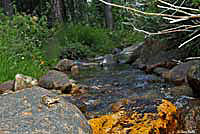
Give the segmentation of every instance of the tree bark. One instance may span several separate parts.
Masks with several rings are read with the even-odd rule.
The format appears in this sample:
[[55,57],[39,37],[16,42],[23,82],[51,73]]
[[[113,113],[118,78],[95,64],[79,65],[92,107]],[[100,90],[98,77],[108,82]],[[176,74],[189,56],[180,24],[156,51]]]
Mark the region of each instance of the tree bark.
[[13,15],[13,10],[12,1],[10,0],[2,0],[2,7],[4,11],[5,14],[9,16]]
[[[113,30],[114,26],[113,18],[112,11],[112,7],[109,5],[105,5],[104,12],[105,16],[105,20],[106,28]],[[105,0],[110,3],[113,1],[111,0]]]
[[52,0],[52,11],[51,15],[52,21],[56,21],[63,22],[64,20],[64,12],[65,12],[63,8],[64,8],[63,5],[64,7],[64,3],[61,3],[64,1],[60,0]]

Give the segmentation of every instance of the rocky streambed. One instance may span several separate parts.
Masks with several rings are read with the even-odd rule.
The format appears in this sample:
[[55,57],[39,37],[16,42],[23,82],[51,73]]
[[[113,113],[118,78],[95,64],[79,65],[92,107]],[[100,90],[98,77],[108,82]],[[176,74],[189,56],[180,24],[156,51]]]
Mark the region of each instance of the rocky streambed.
[[81,72],[79,77],[75,79],[79,84],[86,87],[86,92],[87,93],[73,96],[75,100],[79,100],[85,104],[85,114],[88,119],[100,116],[101,115],[108,114],[114,112],[119,111],[123,109],[132,110],[143,112],[151,112],[156,110],[156,104],[155,100],[158,101],[166,97],[162,91],[166,88],[173,87],[174,85],[166,82],[161,78],[155,75],[149,74],[145,74],[142,70],[135,69],[131,66],[127,65],[111,65],[104,67],[97,67],[85,70]]

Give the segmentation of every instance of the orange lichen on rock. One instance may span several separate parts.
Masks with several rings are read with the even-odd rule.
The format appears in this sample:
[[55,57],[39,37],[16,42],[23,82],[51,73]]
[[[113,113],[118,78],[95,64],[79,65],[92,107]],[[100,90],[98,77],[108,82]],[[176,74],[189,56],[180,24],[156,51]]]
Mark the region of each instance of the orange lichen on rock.
[[162,133],[167,134],[172,134],[176,133],[177,120],[176,117],[177,112],[176,111],[176,107],[170,102],[166,100],[163,100],[161,105],[157,107],[157,109],[158,113],[148,113],[140,114],[136,112],[132,113],[131,115],[124,111],[122,111],[109,115],[101,116],[100,118],[96,118],[89,120],[89,124],[90,124],[93,130],[93,134],[161,134],[160,130],[162,129]]

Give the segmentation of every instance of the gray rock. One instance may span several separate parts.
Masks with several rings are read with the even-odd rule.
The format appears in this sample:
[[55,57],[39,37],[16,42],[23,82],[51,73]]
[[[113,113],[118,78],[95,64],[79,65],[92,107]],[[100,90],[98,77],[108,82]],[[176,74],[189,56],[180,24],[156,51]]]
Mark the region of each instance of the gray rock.
[[33,78],[29,76],[26,76],[22,74],[16,74],[15,78],[14,91],[20,90],[26,88],[30,88],[34,86],[38,86],[38,80]]
[[170,49],[167,44],[164,44],[157,40],[146,40],[143,45],[143,46],[140,51],[140,55],[138,59],[133,63],[136,64],[141,64],[150,65],[159,63],[164,62],[171,61],[173,59],[179,59],[185,55],[185,52],[183,50],[179,49]]
[[153,69],[153,73],[155,73],[157,75],[161,76],[164,72],[168,72],[169,70],[169,69],[161,67],[156,67],[158,68]]
[[105,54],[103,61],[99,64],[104,65],[108,65],[115,64],[117,62],[114,60],[114,56],[111,54],[107,54],[106,56]]
[[47,89],[55,89],[60,90],[64,92],[70,91],[72,86],[72,84],[70,80],[68,78],[67,74],[65,74],[65,73],[53,70],[50,70],[46,75],[42,76],[39,80],[39,86],[40,86]]
[[14,85],[15,81],[14,80],[10,80],[8,81],[7,81],[3,83],[0,84],[0,94],[7,92],[15,90],[14,89]]
[[182,86],[178,86],[171,88],[165,89],[168,91],[169,91],[172,96],[177,96],[175,97],[180,96],[193,96],[192,88],[187,85],[180,85]]
[[20,90],[12,94],[1,95],[0,98],[1,101],[0,106],[0,111],[1,116],[0,121],[0,133],[19,134],[76,134],[92,134],[92,131],[86,119],[77,107],[72,104],[65,101],[62,97],[58,96],[58,97],[53,94],[49,91],[45,89],[38,87],[32,87],[34,88]]
[[195,65],[192,65],[189,69],[187,73],[187,79],[188,83],[190,86],[191,87],[192,87],[194,95],[196,96],[194,97],[200,97],[200,60],[199,63]]
[[63,59],[59,61],[59,62],[54,69],[59,70],[57,71],[65,72],[66,73],[71,71],[71,67],[74,65],[74,61],[72,60],[67,59]]
[[179,85],[183,84],[187,82],[187,73],[191,66],[200,62],[199,60],[192,60],[194,61],[189,61],[178,65],[172,68],[170,71],[166,72],[163,73],[162,76],[164,78],[175,83],[175,84]]
[[187,105],[186,105],[182,108],[178,111],[180,111],[179,122],[179,128],[181,128],[180,132],[189,133],[199,134],[200,132],[200,100],[198,99],[190,99],[192,100],[188,100]]
[[116,54],[118,62],[121,63],[125,63],[130,64],[134,62],[140,55],[140,52],[143,46],[143,42],[141,43],[135,44],[129,47],[125,48],[117,55]]

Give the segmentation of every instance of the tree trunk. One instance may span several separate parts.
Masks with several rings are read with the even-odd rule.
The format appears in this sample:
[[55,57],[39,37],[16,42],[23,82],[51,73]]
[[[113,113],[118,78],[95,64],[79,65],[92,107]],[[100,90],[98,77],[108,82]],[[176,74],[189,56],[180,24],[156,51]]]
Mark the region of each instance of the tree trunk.
[[64,8],[63,5],[64,7],[64,3],[61,3],[64,1],[60,0],[52,0],[52,10],[51,17],[53,22],[56,21],[63,22],[64,20],[64,16],[65,18],[64,14],[65,12],[63,8]]
[[2,0],[2,7],[4,10],[5,14],[9,16],[13,15],[13,9],[11,0]]
[[[112,30],[114,27],[113,19],[112,12],[112,7],[109,5],[105,5],[104,11],[105,15],[105,20],[106,28],[108,28]],[[111,0],[105,0],[110,3],[111,3]]]

